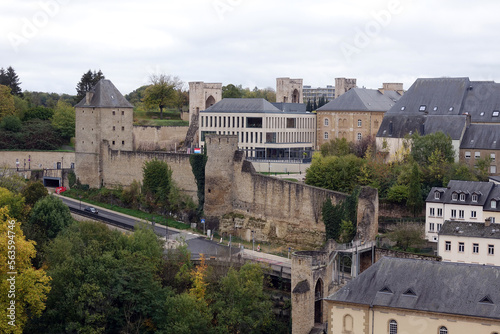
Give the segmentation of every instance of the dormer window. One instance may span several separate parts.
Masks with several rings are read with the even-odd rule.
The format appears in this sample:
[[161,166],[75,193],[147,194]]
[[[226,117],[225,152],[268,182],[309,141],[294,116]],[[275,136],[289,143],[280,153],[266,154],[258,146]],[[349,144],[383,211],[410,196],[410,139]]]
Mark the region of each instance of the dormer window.
[[404,106],[402,106],[401,109],[401,111],[404,111],[406,107]]
[[434,195],[434,199],[435,199],[439,200],[441,195],[442,194],[438,191],[435,191]]
[[490,203],[491,208],[497,208],[497,201],[493,199],[492,199]]
[[426,109],[426,105],[422,105],[419,107],[419,111],[425,111]]
[[460,195],[460,201],[465,201],[465,195],[466,194],[462,193]]
[[494,117],[498,117],[500,113],[500,111],[496,110],[494,112],[493,110],[492,116]]
[[478,195],[476,194],[472,194],[472,199],[471,197],[472,202],[477,202],[478,200]]
[[452,199],[453,201],[457,201],[458,197],[458,195],[455,191],[453,194],[452,192]]

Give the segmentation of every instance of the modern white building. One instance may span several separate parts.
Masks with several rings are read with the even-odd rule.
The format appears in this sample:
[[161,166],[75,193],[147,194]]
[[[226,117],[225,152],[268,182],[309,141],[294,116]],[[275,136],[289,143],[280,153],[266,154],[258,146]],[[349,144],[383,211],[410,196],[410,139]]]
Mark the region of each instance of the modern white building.
[[305,111],[305,105],[298,103],[271,103],[263,99],[235,98],[227,98],[200,112],[199,130],[200,144],[204,147],[205,135],[209,134],[238,135],[238,147],[246,152],[246,157],[251,159],[270,160],[299,160],[310,159],[316,140],[316,115]]
[[500,266],[500,224],[492,224],[489,218],[484,222],[452,221],[446,221],[439,232],[438,245],[438,254],[443,261],[452,262],[458,262]]

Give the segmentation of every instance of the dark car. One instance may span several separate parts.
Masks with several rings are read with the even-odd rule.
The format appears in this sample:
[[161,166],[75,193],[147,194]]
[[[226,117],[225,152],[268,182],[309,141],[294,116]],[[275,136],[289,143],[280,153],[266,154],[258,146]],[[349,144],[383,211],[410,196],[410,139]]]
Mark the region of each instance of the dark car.
[[93,207],[85,207],[84,210],[85,211],[95,214],[98,214],[98,210]]

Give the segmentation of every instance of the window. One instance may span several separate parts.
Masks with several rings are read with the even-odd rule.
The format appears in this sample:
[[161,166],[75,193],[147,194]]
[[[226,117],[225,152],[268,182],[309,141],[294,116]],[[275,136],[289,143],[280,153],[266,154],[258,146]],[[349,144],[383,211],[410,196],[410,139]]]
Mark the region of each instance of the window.
[[419,111],[425,111],[426,110],[426,106],[425,105],[421,105],[419,108]]
[[496,154],[495,153],[491,153],[490,156],[491,161],[494,162],[495,162],[496,156]]
[[475,159],[480,159],[481,155],[479,151],[478,153],[476,150],[475,155]]
[[494,117],[498,117],[500,113],[499,111],[495,110],[494,112],[493,110],[492,116]]
[[112,115],[115,115],[117,113],[114,111],[112,111]]
[[435,216],[435,208],[430,208],[429,216],[430,215],[431,216]]
[[471,218],[477,218],[477,212],[475,211],[471,211]]
[[494,255],[494,245],[490,244],[488,246],[488,255]]
[[490,172],[491,174],[495,174],[496,172],[496,166],[492,165],[494,166],[490,166]]
[[330,119],[326,118],[324,120],[324,126],[329,126],[329,120]]
[[464,210],[459,210],[459,219],[464,219]]
[[451,251],[451,241],[445,241],[445,251]]
[[389,334],[397,334],[397,322],[395,320],[391,320],[389,323]]
[[439,333],[440,334],[448,334],[447,328],[443,326],[441,328],[440,326]]
[[122,109],[121,113],[122,117],[124,115],[124,111]]
[[434,232],[435,228],[435,223],[429,223],[429,230],[430,232]]
[[362,134],[361,133],[357,133],[357,139],[359,142],[362,138]]
[[362,125],[362,120],[358,119],[357,123],[358,127],[361,127]]
[[451,212],[451,218],[456,218],[456,209],[452,209]]
[[465,195],[466,194],[462,193],[460,195],[460,201],[465,201]]
[[464,153],[466,159],[470,159],[471,155],[471,152],[470,151],[466,151],[465,154]]
[[434,195],[434,199],[440,199],[440,197],[441,193],[438,191],[436,191]]
[[324,139],[328,139],[328,132],[324,132]]
[[490,204],[491,208],[496,208],[497,207],[497,203],[496,200],[492,199],[494,200],[491,200]]
[[464,247],[465,249],[464,245],[464,242],[459,242],[458,251],[460,252],[464,252]]
[[477,194],[473,194],[472,197],[472,202],[477,202],[478,200],[478,195]]
[[442,212],[442,208],[438,208],[437,211],[437,217],[442,217],[443,216]]
[[479,244],[477,243],[473,243],[473,252],[474,254],[478,254],[479,252]]
[[124,126],[123,127],[122,125],[121,130],[124,131]]
[[452,199],[453,201],[457,201],[458,197],[458,194],[454,192],[453,194],[452,192]]
[[402,106],[401,109],[401,111],[404,111],[406,107],[404,106]]
[[443,224],[439,223],[437,225],[437,231],[439,232],[441,229],[442,225]]
[[112,141],[112,145],[115,145],[115,141]]
[[113,131],[115,131],[115,126],[113,126]]

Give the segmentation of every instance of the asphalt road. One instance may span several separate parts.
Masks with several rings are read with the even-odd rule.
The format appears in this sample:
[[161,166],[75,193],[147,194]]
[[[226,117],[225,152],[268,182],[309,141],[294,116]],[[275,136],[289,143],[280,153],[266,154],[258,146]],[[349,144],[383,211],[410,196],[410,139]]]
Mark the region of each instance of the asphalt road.
[[[168,240],[177,240],[184,239],[188,245],[188,249],[192,254],[192,258],[198,258],[200,253],[202,253],[206,256],[228,256],[229,252],[229,247],[207,239],[199,235],[169,228],[168,231]],[[132,227],[139,223],[137,218],[130,218],[121,214],[112,211],[100,209],[97,216],[107,218],[127,225]],[[82,202],[80,205],[80,201],[60,196],[64,203],[70,207],[83,210],[89,204]],[[155,233],[161,237],[165,237],[166,230],[165,227],[156,225],[154,228]],[[233,247],[232,250],[233,255],[239,251]]]

